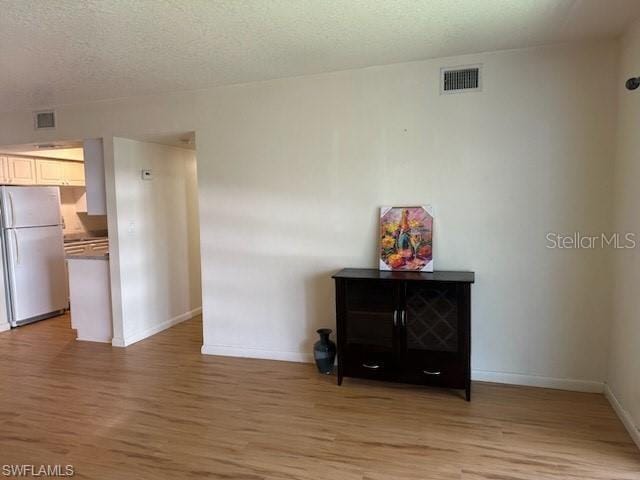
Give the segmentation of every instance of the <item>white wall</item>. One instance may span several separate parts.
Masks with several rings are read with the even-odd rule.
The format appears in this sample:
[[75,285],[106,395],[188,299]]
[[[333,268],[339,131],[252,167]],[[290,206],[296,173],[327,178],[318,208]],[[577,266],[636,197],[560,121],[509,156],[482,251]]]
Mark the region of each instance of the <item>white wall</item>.
[[[202,165],[203,243],[206,294],[205,352],[294,358],[309,351],[316,326],[334,324],[331,273],[342,266],[375,266],[378,205],[432,203],[436,209],[435,264],[437,269],[469,269],[478,272],[473,292],[473,368],[484,378],[500,378],[488,371],[600,382],[604,379],[609,306],[608,283],[596,274],[608,270],[602,251],[552,251],[545,248],[545,232],[607,231],[610,202],[615,53],[611,46],[582,49],[561,48],[511,52],[354,71],[329,76],[288,80],[230,90],[211,107],[224,114],[198,145],[219,160]],[[479,94],[439,96],[438,79],[440,66],[484,62],[484,91]],[[581,387],[601,388],[584,382]]]
[[[640,282],[640,250],[634,249],[615,252],[615,284],[613,306],[613,320],[609,366],[607,381],[609,393],[618,409],[630,432],[640,447],[640,351],[640,297],[638,293]],[[619,77],[616,87],[619,108],[617,144],[618,148],[615,169],[615,230],[619,232],[628,232],[640,234],[640,217],[638,213],[640,204],[640,105],[640,90],[631,91],[625,90],[624,83],[628,78],[640,76],[640,22],[634,25],[625,36],[622,42]]]
[[60,188],[61,213],[64,220],[64,234],[86,234],[99,233],[107,230],[107,217],[104,215],[88,215],[86,212],[86,191],[85,187],[75,186],[65,186]]
[[[117,258],[120,268],[120,294],[122,305],[121,317],[113,320],[122,322],[122,328],[115,328],[114,345],[127,345],[153,334],[200,312],[201,296],[197,192],[196,157],[193,151],[121,138],[113,138],[115,181],[115,200],[117,205],[118,243]],[[153,181],[143,181],[141,177],[141,169],[152,169]]]
[[[473,290],[473,367],[477,378],[547,384],[582,389],[600,389],[604,380],[609,326],[609,264],[604,251],[558,251],[545,248],[546,232],[597,232],[610,229],[613,135],[615,115],[616,43],[603,43],[518,50],[402,64],[153,97],[142,97],[56,108],[65,121],[54,134],[32,132],[30,112],[0,117],[0,145],[46,139],[123,136],[195,130],[197,135],[204,297],[204,348],[206,352],[307,360],[317,327],[334,325],[333,285],[329,275],[344,266],[375,267],[377,210],[380,205],[430,203],[436,208],[435,264],[437,269],[471,269],[478,274]],[[438,95],[440,66],[484,63],[484,91],[459,95]],[[125,241],[127,213],[118,208],[118,237]],[[113,187],[109,187],[110,211],[115,211]],[[117,190],[128,182],[117,176]],[[105,149],[109,158],[111,147],[107,140]]]

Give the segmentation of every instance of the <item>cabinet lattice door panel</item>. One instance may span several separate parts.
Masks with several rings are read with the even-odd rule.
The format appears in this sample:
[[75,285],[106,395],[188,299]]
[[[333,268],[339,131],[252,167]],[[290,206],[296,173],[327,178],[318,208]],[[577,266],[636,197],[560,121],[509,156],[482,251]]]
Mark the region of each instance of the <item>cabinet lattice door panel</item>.
[[408,349],[455,352],[459,349],[458,328],[458,303],[456,286],[446,284],[432,285],[408,284],[406,290],[406,340]]

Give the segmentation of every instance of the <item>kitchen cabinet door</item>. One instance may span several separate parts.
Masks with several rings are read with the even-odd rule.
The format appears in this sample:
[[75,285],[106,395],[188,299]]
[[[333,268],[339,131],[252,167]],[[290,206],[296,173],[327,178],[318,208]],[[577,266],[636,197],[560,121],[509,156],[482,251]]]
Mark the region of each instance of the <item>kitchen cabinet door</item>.
[[83,143],[86,192],[87,196],[87,213],[90,215],[107,215],[106,196],[105,172],[103,148],[103,142],[101,138],[85,139]]
[[47,160],[35,159],[36,175],[36,181],[38,185],[63,185],[63,164],[65,163],[55,160]]
[[7,183],[19,185],[35,185],[36,183],[35,162],[33,158],[7,156],[7,163],[8,179]]
[[83,163],[79,162],[71,162],[61,162],[63,165],[63,179],[65,185],[78,186],[85,186],[85,168]]
[[7,157],[5,156],[0,156],[0,184],[4,184],[8,183],[7,161]]

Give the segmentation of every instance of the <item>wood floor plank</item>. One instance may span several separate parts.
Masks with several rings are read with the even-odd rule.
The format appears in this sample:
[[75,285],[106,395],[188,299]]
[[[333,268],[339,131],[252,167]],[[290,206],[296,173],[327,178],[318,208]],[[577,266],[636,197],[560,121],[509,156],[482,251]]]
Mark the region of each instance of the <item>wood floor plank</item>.
[[640,479],[640,454],[602,395],[479,383],[474,384],[474,401],[467,403],[455,392],[350,379],[337,388],[334,377],[319,375],[312,365],[200,355],[202,319],[194,319],[122,350],[101,344],[75,341],[67,315],[0,334],[0,464],[72,464],[79,479],[133,479],[218,478],[222,479],[459,480],[625,480]]

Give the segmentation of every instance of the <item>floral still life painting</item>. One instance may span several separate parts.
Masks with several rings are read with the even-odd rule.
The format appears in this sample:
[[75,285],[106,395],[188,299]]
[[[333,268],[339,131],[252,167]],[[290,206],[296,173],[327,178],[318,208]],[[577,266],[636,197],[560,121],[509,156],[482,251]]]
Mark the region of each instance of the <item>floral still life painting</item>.
[[380,216],[380,270],[420,271],[433,272],[432,236],[433,232],[433,217],[431,208],[427,206],[418,206],[416,207],[381,207]]

